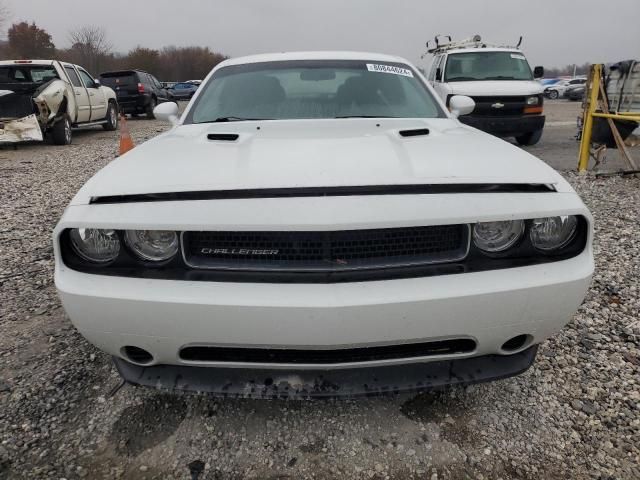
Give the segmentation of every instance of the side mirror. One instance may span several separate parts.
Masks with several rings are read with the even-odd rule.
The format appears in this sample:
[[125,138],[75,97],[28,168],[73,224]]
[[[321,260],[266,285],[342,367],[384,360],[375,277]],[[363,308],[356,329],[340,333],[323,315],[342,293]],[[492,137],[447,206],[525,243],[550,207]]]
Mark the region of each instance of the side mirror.
[[542,78],[544,75],[544,68],[541,66],[537,66],[535,67],[534,68],[534,73],[533,71],[534,78]]
[[153,111],[154,115],[158,120],[170,123],[175,126],[178,122],[178,118],[179,110],[177,103],[173,102],[164,102],[159,104],[155,107]]
[[94,79],[94,88],[99,88],[101,85],[100,81],[98,79]]
[[462,115],[466,115],[471,113],[475,108],[475,102],[471,97],[462,95],[455,95],[450,98],[449,104],[449,108],[455,119]]
[[436,70],[435,76],[435,80],[440,81],[441,81],[442,77],[442,74],[441,69],[439,66]]

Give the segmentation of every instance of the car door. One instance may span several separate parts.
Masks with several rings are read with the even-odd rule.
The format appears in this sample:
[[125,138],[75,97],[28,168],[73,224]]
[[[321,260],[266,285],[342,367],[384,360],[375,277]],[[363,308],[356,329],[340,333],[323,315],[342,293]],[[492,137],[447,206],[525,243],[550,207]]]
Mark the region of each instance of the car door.
[[436,57],[434,61],[432,69],[433,71],[433,79],[432,84],[435,90],[443,101],[446,102],[448,93],[448,90],[444,82],[444,71],[445,59],[446,55],[443,54]]
[[90,121],[96,121],[106,119],[107,101],[103,90],[99,88],[94,78],[90,74],[80,67],[77,67],[78,72],[82,81],[86,88],[89,96],[91,110],[90,117]]
[[72,119],[73,124],[74,123],[88,122],[90,120],[91,110],[91,106],[88,92],[77,71],[72,65],[65,64],[64,67],[65,71],[71,82],[75,96],[76,110],[76,118]]
[[175,98],[182,99],[184,95],[184,90],[183,85],[182,83],[178,83],[174,85],[173,90]]
[[150,79],[153,84],[155,89],[156,89],[157,93],[158,102],[164,102],[168,100],[168,95],[167,91],[163,86],[158,80],[157,78],[150,74],[149,75]]

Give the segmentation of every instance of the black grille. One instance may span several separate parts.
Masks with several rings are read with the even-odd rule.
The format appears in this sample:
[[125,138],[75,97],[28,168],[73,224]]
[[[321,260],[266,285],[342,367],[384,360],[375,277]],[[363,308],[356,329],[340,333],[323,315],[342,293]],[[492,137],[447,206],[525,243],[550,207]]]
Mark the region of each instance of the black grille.
[[472,115],[477,116],[505,116],[522,115],[524,110],[526,97],[522,96],[472,96],[472,98],[476,104]]
[[219,362],[274,363],[327,365],[339,363],[350,363],[397,359],[466,353],[472,352],[476,347],[476,341],[465,338],[452,339],[410,344],[327,350],[299,349],[252,348],[230,347],[198,346],[183,347],[180,351],[180,358],[187,361]]
[[421,265],[461,260],[466,256],[469,238],[469,227],[465,224],[384,229],[318,232],[185,232],[183,236],[184,255],[186,263],[195,268],[265,270],[324,271],[338,271],[399,266]]

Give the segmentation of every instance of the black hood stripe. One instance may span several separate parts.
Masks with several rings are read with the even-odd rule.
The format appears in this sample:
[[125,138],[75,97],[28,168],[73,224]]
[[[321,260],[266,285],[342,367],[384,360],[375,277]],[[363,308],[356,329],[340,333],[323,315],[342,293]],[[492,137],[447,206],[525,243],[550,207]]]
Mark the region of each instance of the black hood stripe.
[[511,183],[497,184],[475,183],[473,184],[416,184],[394,185],[319,187],[284,188],[248,189],[193,191],[116,195],[91,197],[90,204],[138,203],[143,202],[178,201],[245,199],[278,198],[313,197],[344,196],[406,195],[437,194],[481,193],[542,193],[555,192],[555,188],[551,185],[545,184],[521,184]]

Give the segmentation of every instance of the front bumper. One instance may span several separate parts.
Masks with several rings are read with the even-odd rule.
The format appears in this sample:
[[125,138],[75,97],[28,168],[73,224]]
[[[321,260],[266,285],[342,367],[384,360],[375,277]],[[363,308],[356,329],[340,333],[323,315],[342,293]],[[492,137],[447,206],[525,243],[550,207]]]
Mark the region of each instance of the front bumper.
[[[501,349],[505,341],[522,334],[529,339],[522,349],[535,345],[557,332],[571,319],[588,289],[593,269],[590,231],[586,249],[574,258],[524,267],[436,276],[339,283],[261,283],[175,280],[106,276],[79,272],[66,267],[61,258],[57,237],[63,229],[91,225],[96,228],[132,228],[192,230],[211,224],[222,230],[285,230],[316,230],[405,226],[427,224],[470,223],[508,218],[534,218],[559,214],[576,214],[591,217],[575,193],[495,194],[473,195],[441,195],[299,198],[294,209],[277,208],[289,204],[289,199],[180,202],[167,202],[70,206],[54,232],[56,260],[55,281],[61,300],[71,321],[89,341],[116,358],[131,360],[122,347],[133,346],[147,350],[154,358],[140,370],[117,360],[124,377],[145,385],[140,376],[155,374],[163,379],[159,386],[167,386],[166,379],[204,370],[181,370],[186,367],[206,368],[212,381],[229,374],[229,369],[238,369],[236,383],[246,385],[243,370],[258,383],[257,371],[305,372],[303,385],[315,384],[316,378],[336,378],[354,386],[357,382],[337,376],[339,371],[369,370],[387,367],[414,369],[418,378],[429,363],[476,359],[494,354],[506,359],[518,353]],[[180,353],[183,346],[236,347],[271,350],[334,350],[394,346],[458,339],[473,339],[474,347],[461,353],[415,353],[358,362],[348,358],[322,364],[258,362],[238,359],[221,361],[185,359]],[[195,386],[203,377],[197,373],[197,379],[171,388]],[[401,389],[415,384],[414,380],[406,380]]]
[[505,378],[523,373],[533,364],[538,347],[534,345],[521,352],[508,356],[488,355],[465,359],[445,360],[409,365],[375,367],[316,372],[297,370],[252,369],[220,368],[215,369],[191,366],[159,365],[150,367],[138,366],[116,357],[114,362],[118,371],[124,380],[131,384],[166,390],[182,390],[211,393],[217,396],[236,398],[274,398],[297,399],[368,396],[414,392],[442,387],[448,385],[464,385]]
[[501,349],[504,342],[517,335],[529,335],[527,346],[538,343],[556,332],[569,321],[581,302],[589,285],[593,267],[592,252],[588,249],[573,259],[540,265],[483,272],[418,278],[336,284],[268,284],[176,281],[102,276],[82,273],[58,266],[55,278],[61,300],[72,322],[89,341],[113,356],[125,358],[124,346],[144,348],[154,356],[150,365],[171,365],[257,369],[261,368],[291,370],[289,363],[259,363],[248,361],[208,361],[186,360],[179,354],[182,348],[196,346],[243,347],[270,349],[334,349],[396,345],[452,339],[473,339],[476,348],[465,353],[435,354],[351,363],[295,364],[301,370],[333,370],[419,363],[508,353]]
[[465,115],[458,118],[460,121],[465,124],[494,135],[503,137],[520,135],[540,130],[544,128],[545,120],[545,115],[539,115],[503,116],[483,116]]

